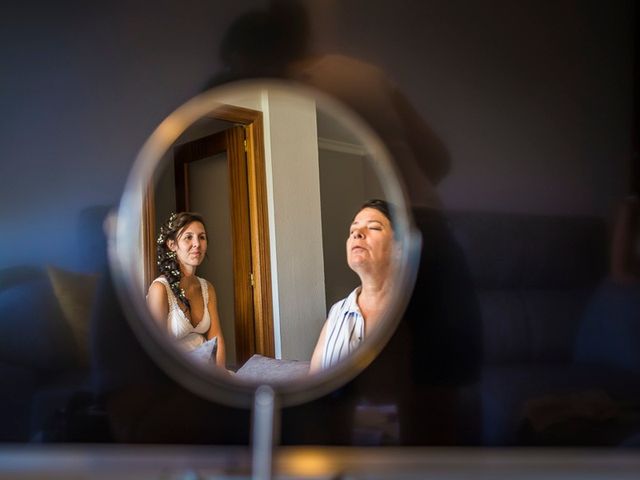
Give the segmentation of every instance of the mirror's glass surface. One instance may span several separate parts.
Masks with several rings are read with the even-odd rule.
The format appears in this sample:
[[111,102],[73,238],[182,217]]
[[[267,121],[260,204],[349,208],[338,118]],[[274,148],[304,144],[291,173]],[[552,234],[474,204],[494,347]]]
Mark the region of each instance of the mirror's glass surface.
[[[193,368],[200,377],[248,384],[267,383],[279,385],[308,381],[356,363],[364,367],[393,331],[411,280],[411,253],[416,248],[401,188],[383,146],[355,116],[330,99],[292,84],[252,82],[215,89],[189,102],[165,120],[147,142],[136,163],[119,212],[114,265],[128,286],[125,293],[135,313],[137,334],[156,346],[150,348],[163,367]],[[132,231],[140,231],[139,242],[132,241]]]

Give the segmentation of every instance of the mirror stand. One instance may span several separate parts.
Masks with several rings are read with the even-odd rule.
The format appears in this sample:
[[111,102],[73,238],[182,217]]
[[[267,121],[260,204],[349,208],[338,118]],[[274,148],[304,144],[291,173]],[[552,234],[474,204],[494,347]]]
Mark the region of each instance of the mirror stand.
[[269,385],[260,385],[255,392],[254,399],[252,425],[252,478],[255,480],[271,480],[272,476],[272,464],[274,444],[278,444],[279,430],[279,412],[274,391]]

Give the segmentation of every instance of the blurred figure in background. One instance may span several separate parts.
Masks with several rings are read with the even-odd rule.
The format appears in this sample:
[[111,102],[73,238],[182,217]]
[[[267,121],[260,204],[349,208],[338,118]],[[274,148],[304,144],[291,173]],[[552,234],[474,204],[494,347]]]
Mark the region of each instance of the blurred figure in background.
[[[451,233],[435,188],[451,169],[451,158],[444,143],[383,71],[375,65],[341,54],[317,53],[311,51],[310,22],[302,2],[290,0],[275,0],[267,8],[248,13],[238,18],[226,33],[220,51],[225,70],[209,83],[210,87],[238,79],[271,77],[300,82],[336,98],[362,117],[386,145],[403,181],[416,224],[422,235],[423,246],[415,289],[399,329],[377,360],[355,380],[333,395],[307,405],[288,409],[283,416],[283,441],[295,443],[372,443],[355,437],[353,432],[368,430],[368,425],[356,425],[364,404],[373,405],[370,411],[394,412],[392,421],[401,424],[383,427],[402,434],[384,437],[383,443],[422,444],[453,444],[474,441],[457,437],[456,426],[478,417],[475,412],[461,413],[459,387],[475,382],[480,371],[482,334],[479,308],[464,256]],[[336,419],[328,426],[323,416],[308,412],[328,409]],[[314,428],[312,419],[318,419],[322,424]],[[466,430],[475,432],[476,427],[465,425]],[[470,409],[476,409],[478,401],[473,400]]]
[[395,161],[406,187],[412,205],[439,208],[440,204],[434,188],[450,171],[450,157],[445,145],[382,70],[376,66],[358,59],[339,54],[314,53],[310,51],[311,40],[307,12],[302,3],[292,0],[275,0],[264,10],[250,12],[238,18],[230,27],[221,44],[220,55],[225,66],[224,71],[210,82],[209,87],[237,79],[271,77],[294,80],[316,88],[340,100],[366,120],[385,143]]

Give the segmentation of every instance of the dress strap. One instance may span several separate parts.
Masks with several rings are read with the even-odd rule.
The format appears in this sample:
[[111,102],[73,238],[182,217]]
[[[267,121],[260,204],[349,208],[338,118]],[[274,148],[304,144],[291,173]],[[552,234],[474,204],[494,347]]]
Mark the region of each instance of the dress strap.
[[198,277],[200,284],[203,297],[205,310],[206,312],[208,305],[208,288],[207,281],[203,278]]
[[153,281],[158,282],[164,285],[166,291],[169,304],[169,309],[172,310],[179,307],[175,296],[169,285],[168,280],[164,276],[160,276]]

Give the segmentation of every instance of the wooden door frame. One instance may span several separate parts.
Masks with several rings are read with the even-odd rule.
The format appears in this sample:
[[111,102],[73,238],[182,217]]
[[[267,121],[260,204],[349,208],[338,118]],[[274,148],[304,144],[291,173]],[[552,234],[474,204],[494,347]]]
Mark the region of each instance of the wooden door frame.
[[193,163],[221,154],[225,154],[228,176],[229,200],[231,227],[233,302],[234,310],[235,354],[234,363],[241,364],[256,353],[256,313],[253,298],[254,294],[252,285],[253,269],[251,258],[251,240],[249,214],[249,202],[247,165],[245,149],[245,132],[243,126],[235,124],[221,131],[173,147],[174,171],[175,175],[176,211],[192,211],[190,188],[190,168]]
[[[254,346],[248,345],[250,354],[256,353],[269,357],[275,357],[271,276],[268,208],[266,182],[266,173],[264,149],[264,133],[262,112],[229,105],[222,105],[206,116],[234,123],[243,127],[244,133],[244,145],[248,186],[249,232],[251,256],[251,283],[253,288],[254,332]],[[143,248],[149,249],[144,256],[146,263],[144,267],[145,287],[156,277],[150,272],[156,272],[154,233],[156,229],[153,213],[154,209],[153,186],[150,186],[145,196],[143,210],[144,214],[142,232]]]

